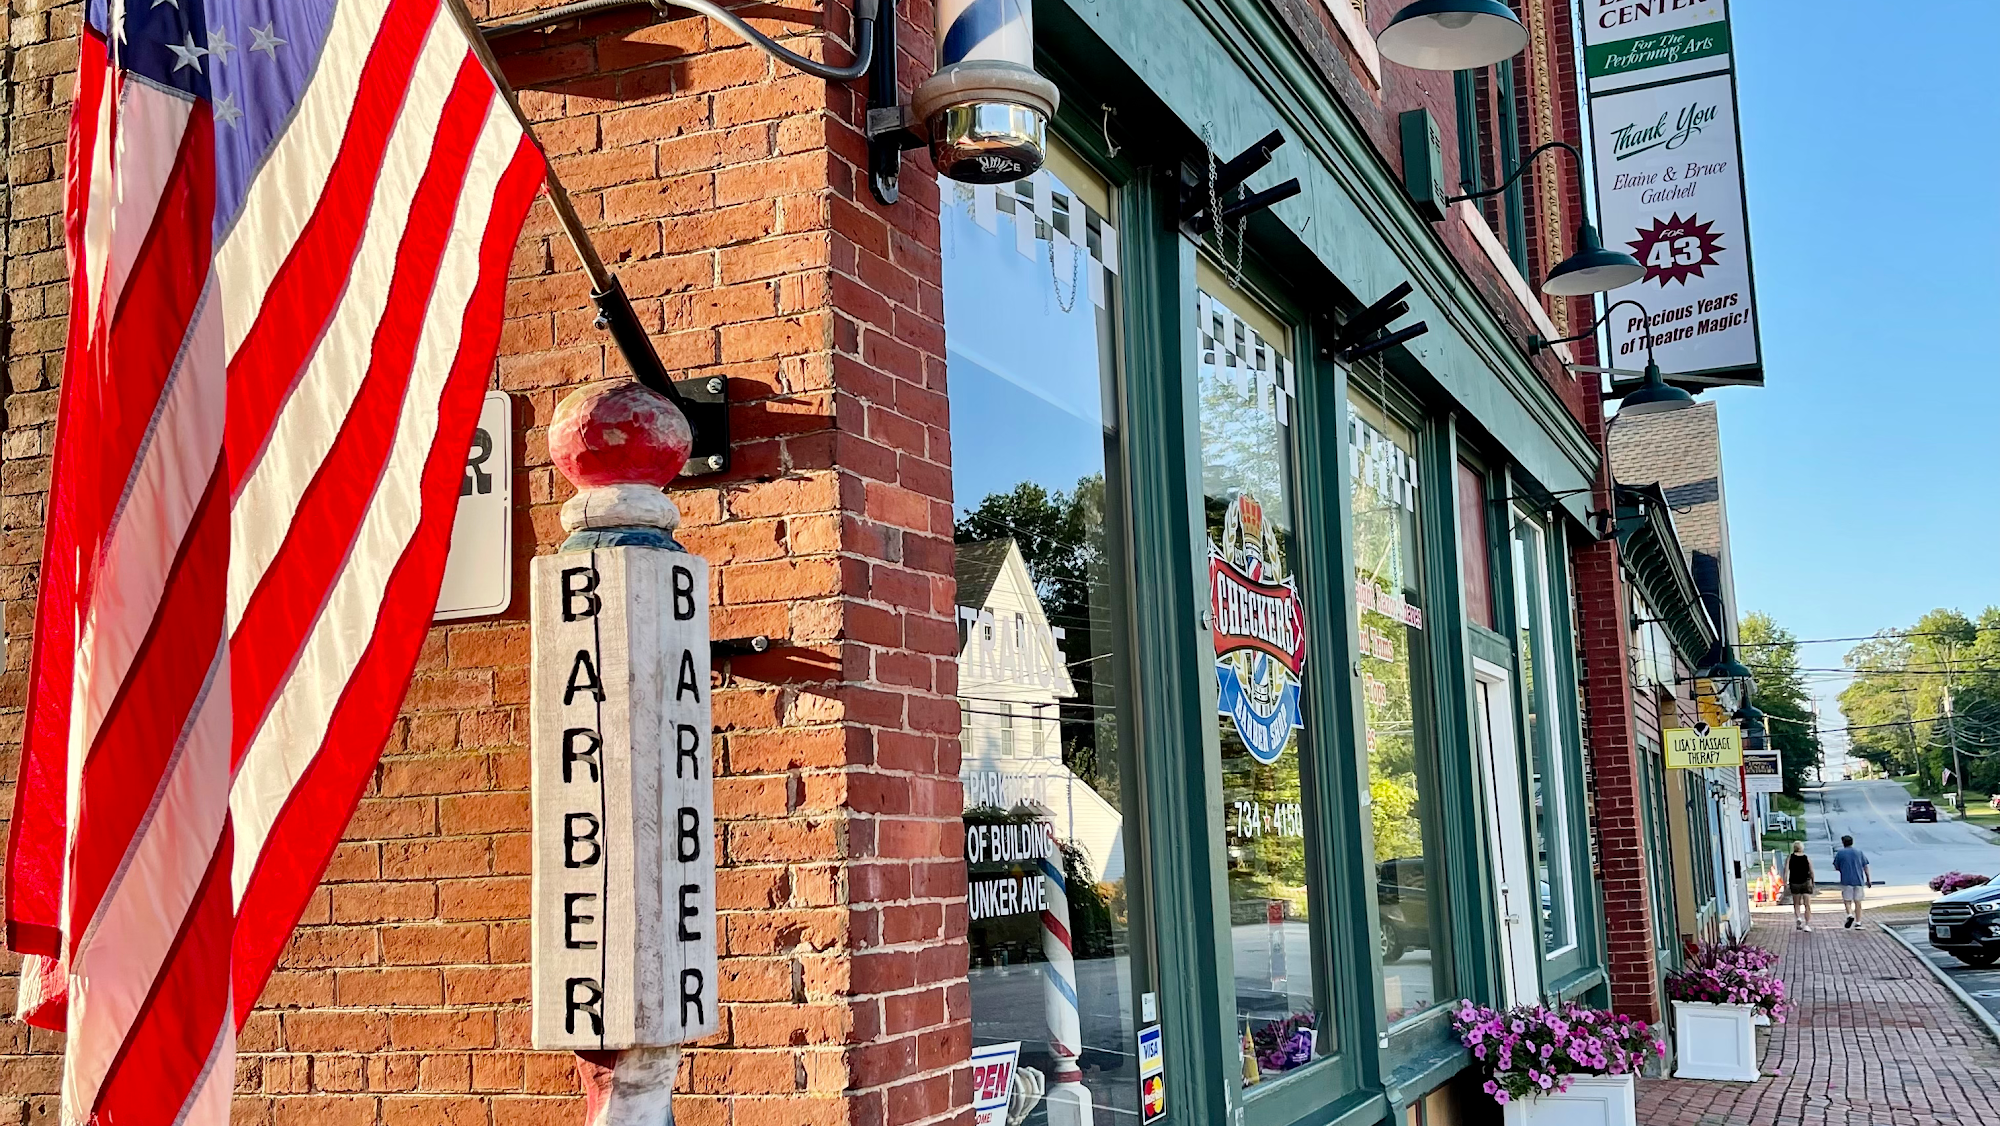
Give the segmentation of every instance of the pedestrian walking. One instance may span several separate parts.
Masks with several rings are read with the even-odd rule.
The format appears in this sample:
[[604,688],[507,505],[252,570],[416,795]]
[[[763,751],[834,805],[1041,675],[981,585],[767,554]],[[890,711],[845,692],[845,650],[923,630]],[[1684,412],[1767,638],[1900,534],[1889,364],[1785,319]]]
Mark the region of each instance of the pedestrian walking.
[[1795,913],[1795,930],[1811,932],[1812,900],[1816,885],[1816,880],[1811,862],[1802,841],[1795,841],[1788,859],[1787,883]]
[[1842,903],[1846,915],[1844,926],[1850,929],[1856,926],[1860,920],[1865,890],[1869,882],[1869,866],[1866,854],[1854,846],[1854,837],[1844,834],[1841,839],[1842,847],[1834,853],[1834,863],[1839,875]]

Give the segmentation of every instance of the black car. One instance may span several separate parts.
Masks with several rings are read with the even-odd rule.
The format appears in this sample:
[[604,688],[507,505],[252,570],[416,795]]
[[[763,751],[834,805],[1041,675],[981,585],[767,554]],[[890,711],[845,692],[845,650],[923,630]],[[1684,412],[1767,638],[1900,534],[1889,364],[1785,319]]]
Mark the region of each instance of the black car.
[[1906,823],[1912,823],[1922,821],[1934,823],[1939,819],[1935,805],[1929,800],[1918,799],[1909,801],[1906,807]]
[[1931,905],[1929,917],[1929,940],[1931,945],[1972,966],[1986,967],[2000,960],[2000,878],[1942,897]]
[[1377,896],[1381,919],[1381,951],[1384,964],[1395,964],[1409,949],[1429,947],[1430,943],[1426,860],[1419,856],[1389,859],[1378,863]]

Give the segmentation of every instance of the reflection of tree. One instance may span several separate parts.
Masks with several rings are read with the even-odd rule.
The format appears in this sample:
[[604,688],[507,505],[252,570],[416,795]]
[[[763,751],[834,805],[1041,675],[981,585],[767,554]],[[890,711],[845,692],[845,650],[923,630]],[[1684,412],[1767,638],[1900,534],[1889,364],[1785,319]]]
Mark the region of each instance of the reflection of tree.
[[1084,476],[1068,493],[1025,480],[1007,492],[990,493],[956,523],[956,541],[962,543],[1012,537],[1019,547],[1050,624],[1065,631],[1062,646],[1076,697],[1060,703],[1062,756],[1064,765],[1114,805],[1121,805],[1116,733],[1110,585],[1105,536],[1105,478],[1100,473]]
[[[1362,664],[1375,693],[1363,703],[1370,739],[1369,761],[1374,843],[1377,860],[1422,856],[1423,846],[1412,691],[1411,652],[1415,639],[1412,627],[1370,607],[1361,616],[1363,627],[1387,639],[1389,658],[1367,655]],[[1405,585],[1406,564],[1414,559],[1414,514],[1375,488],[1372,476],[1364,472],[1353,482],[1352,501],[1357,580],[1399,598],[1414,596]]]

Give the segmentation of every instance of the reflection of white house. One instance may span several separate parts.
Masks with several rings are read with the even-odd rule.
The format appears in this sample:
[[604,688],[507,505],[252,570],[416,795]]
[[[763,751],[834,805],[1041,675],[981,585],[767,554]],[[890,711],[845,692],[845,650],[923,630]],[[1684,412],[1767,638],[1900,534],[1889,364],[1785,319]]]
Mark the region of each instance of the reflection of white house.
[[962,724],[961,747],[965,805],[1010,809],[1028,803],[1052,819],[1056,837],[1082,847],[1097,882],[1121,881],[1124,866],[1120,812],[1063,764],[1059,702],[1077,695],[1062,648],[1063,630],[1050,624],[1016,541],[1010,538],[957,545],[958,614],[961,637],[959,684]]

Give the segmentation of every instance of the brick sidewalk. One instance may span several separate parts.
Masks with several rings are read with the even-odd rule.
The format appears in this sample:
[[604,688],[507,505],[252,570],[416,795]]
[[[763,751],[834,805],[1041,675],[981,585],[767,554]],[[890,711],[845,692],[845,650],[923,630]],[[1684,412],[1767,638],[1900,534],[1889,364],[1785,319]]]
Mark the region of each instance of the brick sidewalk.
[[1644,1126],[1967,1126],[2000,1124],[2000,1047],[1904,948],[1870,924],[1851,932],[1840,929],[1836,913],[1833,928],[1797,934],[1787,918],[1756,926],[1751,939],[1781,952],[1780,967],[1795,1008],[1788,1022],[1772,1029],[1762,1060],[1763,1079],[1751,1084],[1666,1080],[1640,1082],[1638,1120]]

